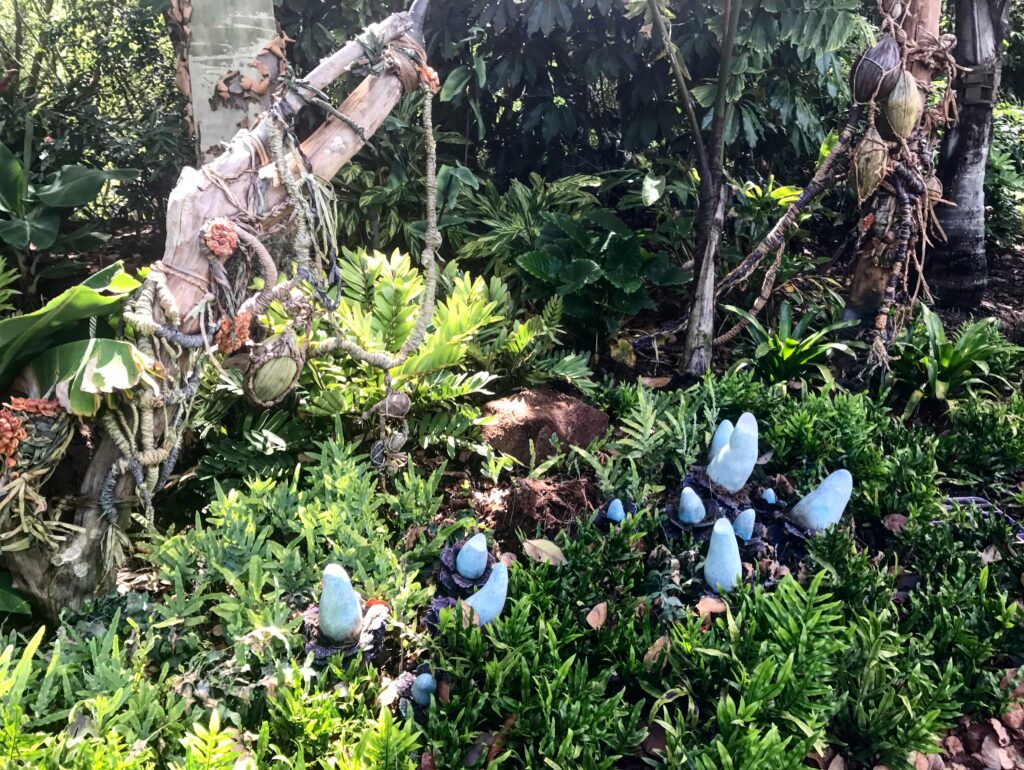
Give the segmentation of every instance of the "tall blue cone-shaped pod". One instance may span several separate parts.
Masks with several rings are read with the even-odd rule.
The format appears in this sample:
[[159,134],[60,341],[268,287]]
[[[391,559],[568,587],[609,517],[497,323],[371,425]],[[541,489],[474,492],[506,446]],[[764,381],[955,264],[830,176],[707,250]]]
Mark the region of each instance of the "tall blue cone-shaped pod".
[[704,567],[705,582],[717,592],[726,593],[734,589],[742,576],[742,565],[735,533],[732,525],[727,518],[721,518],[716,521],[712,534]]
[[420,706],[429,706],[431,696],[437,691],[437,683],[435,678],[429,671],[416,676],[411,687],[411,696],[413,701]]
[[616,523],[619,523],[623,521],[625,517],[625,512],[623,504],[619,498],[614,498],[608,505],[606,511],[606,515],[608,519]]
[[749,413],[744,413],[739,419],[726,444],[716,455],[708,465],[707,474],[714,483],[732,493],[738,492],[748,481],[758,458],[758,427],[756,419]]
[[766,504],[773,505],[777,504],[777,496],[773,488],[766,488],[762,494],[762,499]]
[[844,468],[834,472],[824,479],[819,486],[795,505],[790,515],[795,522],[806,529],[817,532],[823,531],[839,522],[852,494],[853,479],[849,471]]
[[484,534],[478,533],[465,542],[459,550],[456,559],[456,569],[461,576],[471,580],[475,580],[483,575],[488,561],[487,542]]
[[698,495],[692,488],[687,486],[683,488],[680,497],[677,514],[679,521],[686,524],[695,524],[703,521],[706,515],[706,509],[704,504]]
[[730,420],[726,419],[720,422],[713,435],[708,454],[708,462],[710,463],[729,442],[731,435],[734,430],[734,425]]
[[359,636],[362,624],[362,611],[359,597],[354,590],[347,572],[339,563],[329,563],[324,571],[322,592],[320,597],[318,617],[319,633],[328,639],[339,643],[351,640]]
[[503,609],[507,594],[508,584],[508,569],[502,562],[497,562],[493,567],[490,575],[487,581],[479,591],[463,602],[476,612],[481,625],[489,623],[498,617]]
[[751,508],[747,508],[739,514],[733,522],[733,529],[736,535],[745,542],[749,540],[753,535],[753,530],[756,518],[756,512]]

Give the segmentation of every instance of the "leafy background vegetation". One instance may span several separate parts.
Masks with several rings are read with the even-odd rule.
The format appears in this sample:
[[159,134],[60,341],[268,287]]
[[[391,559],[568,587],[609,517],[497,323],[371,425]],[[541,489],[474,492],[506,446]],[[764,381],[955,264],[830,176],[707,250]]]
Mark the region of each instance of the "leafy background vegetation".
[[[210,366],[191,420],[187,467],[111,592],[42,630],[2,581],[4,650],[0,657],[0,757],[4,767],[77,769],[412,768],[427,751],[438,768],[482,765],[488,754],[507,767],[609,768],[631,761],[666,767],[801,768],[808,753],[834,746],[854,766],[908,767],[910,751],[930,752],[959,716],[994,717],[1010,704],[1004,673],[1024,662],[1024,564],[1017,521],[1024,508],[1024,407],[1020,353],[990,320],[950,323],[924,310],[896,336],[892,375],[865,383],[846,376],[858,344],[845,337],[841,303],[824,273],[850,201],[838,191],[805,216],[780,265],[779,290],[730,347],[730,368],[687,388],[648,387],[608,344],[639,315],[687,303],[697,186],[687,125],[680,115],[660,43],[638,9],[604,1],[453,2],[428,20],[428,50],[441,75],[439,204],[447,261],[430,335],[395,378],[412,396],[410,465],[383,484],[368,461],[364,411],[385,392],[379,372],[345,359],[310,363],[290,399],[265,412],[244,405],[237,377]],[[0,14],[5,62],[38,61],[38,75],[0,91],[0,139],[31,185],[52,185],[61,166],[140,170],[61,211],[60,231],[159,227],[166,196],[191,153],[160,3],[68,0],[44,12],[21,3],[22,47],[16,51],[12,14]],[[729,193],[723,259],[738,261],[800,190],[849,102],[843,72],[874,30],[874,9],[851,0],[804,0],[749,7],[729,89],[739,102],[728,131]],[[855,493],[842,527],[814,540],[790,575],[768,562],[755,565],[758,584],[709,617],[700,612],[702,545],[665,532],[664,511],[690,464],[702,457],[716,422],[747,410],[761,420],[763,461],[754,480],[794,500],[839,466],[853,472]],[[335,178],[345,294],[334,319],[366,348],[395,349],[409,334],[424,281],[414,258],[422,240],[422,137],[410,99],[389,118],[369,152]],[[535,564],[517,548],[503,616],[482,631],[443,611],[437,636],[422,625],[441,547],[485,525],[465,501],[528,478],[555,481],[577,478],[638,503],[638,514],[609,533],[581,516],[555,537],[567,564]],[[480,439],[485,401],[539,383],[574,391],[613,418],[608,432],[592,444],[525,464],[496,453]],[[300,612],[314,600],[327,562],[344,563],[363,595],[384,597],[393,609],[395,650],[383,665],[313,668],[304,654]],[[1020,244],[1024,198],[1019,24],[1006,54],[1009,100],[1000,105],[987,184],[990,239],[999,247]],[[300,73],[395,4],[282,0],[275,5]],[[0,313],[29,309],[76,276],[42,272],[57,263],[91,270],[84,248],[28,271],[25,250],[6,242],[0,266]],[[703,108],[714,103],[717,37],[710,5],[677,3],[677,38]],[[389,680],[423,662],[445,675],[448,692],[413,719],[389,701]],[[594,625],[587,618],[603,602],[607,618]]]

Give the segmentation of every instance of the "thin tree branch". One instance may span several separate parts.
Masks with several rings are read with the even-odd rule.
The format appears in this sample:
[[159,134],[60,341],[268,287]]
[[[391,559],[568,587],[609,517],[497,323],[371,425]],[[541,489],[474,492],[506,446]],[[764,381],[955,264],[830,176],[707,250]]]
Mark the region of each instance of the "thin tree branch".
[[686,74],[679,58],[677,49],[672,42],[670,26],[663,17],[657,0],[648,0],[648,5],[650,9],[655,23],[662,38],[665,51],[669,59],[671,68],[674,75],[693,136],[697,158],[698,172],[702,178],[710,176],[710,167],[708,163],[708,158],[702,135],[701,127],[693,105],[694,100],[686,82]]

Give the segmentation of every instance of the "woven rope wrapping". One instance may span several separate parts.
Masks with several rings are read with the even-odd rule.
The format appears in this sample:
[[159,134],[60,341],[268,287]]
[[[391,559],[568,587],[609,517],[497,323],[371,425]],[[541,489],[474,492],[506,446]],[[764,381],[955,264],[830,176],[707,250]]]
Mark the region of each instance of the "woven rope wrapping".
[[[201,366],[208,362],[217,365],[217,352],[230,353],[248,343],[250,324],[266,312],[273,301],[280,301],[307,339],[312,309],[299,289],[310,284],[324,306],[331,308],[319,280],[338,281],[336,264],[325,273],[321,260],[333,245],[333,234],[314,241],[318,221],[333,226],[334,217],[321,217],[323,191],[304,172],[297,177],[288,161],[296,157],[294,136],[276,111],[267,116],[268,140],[266,148],[294,215],[289,222],[293,277],[278,283],[284,260],[276,260],[251,229],[247,211],[239,204],[238,220],[213,220],[204,229],[204,243],[210,252],[208,276],[197,275],[165,263],[157,263],[123,313],[141,351],[155,360],[178,361],[178,381],[158,392],[141,385],[135,399],[122,399],[119,408],[105,412],[99,421],[121,455],[109,468],[98,494],[98,505],[108,525],[104,555],[115,560],[128,541],[119,525],[117,487],[125,475],[133,479],[145,514],[144,523],[152,522],[152,496],[169,478],[180,450],[183,429],[198,389]],[[436,149],[432,123],[431,96],[437,87],[437,77],[426,65],[423,47],[411,37],[404,37],[385,47],[373,66],[395,73],[406,91],[424,90],[423,116],[426,150],[426,234],[422,260],[426,287],[415,328],[396,354],[367,352],[350,340],[332,339],[315,346],[317,355],[342,351],[365,363],[387,370],[403,363],[421,343],[433,316],[437,280],[435,254],[441,243],[436,220]],[[263,280],[263,288],[238,303],[237,288],[248,280],[231,284],[224,267],[240,245],[252,256],[252,266]],[[181,278],[205,292],[200,305],[183,319],[166,285],[166,274]],[[179,326],[198,317],[200,333],[184,335]],[[318,92],[305,98],[318,104],[323,95]],[[398,445],[397,436],[391,435],[389,446]],[[162,440],[155,438],[162,427]]]

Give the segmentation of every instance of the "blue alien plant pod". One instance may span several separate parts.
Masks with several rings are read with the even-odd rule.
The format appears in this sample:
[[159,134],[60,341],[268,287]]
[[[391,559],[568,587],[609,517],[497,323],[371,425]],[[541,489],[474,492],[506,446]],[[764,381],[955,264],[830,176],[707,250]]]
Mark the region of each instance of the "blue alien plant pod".
[[607,506],[606,515],[608,519],[616,523],[621,523],[625,517],[625,510],[622,502],[619,498],[615,498]]
[[330,562],[324,570],[323,585],[319,603],[318,621],[320,634],[329,640],[340,643],[359,638],[363,619],[361,601],[354,589],[347,573],[340,564]]
[[758,458],[758,425],[753,415],[745,412],[739,419],[728,440],[711,461],[707,468],[708,477],[717,485],[732,493],[738,492],[748,481]]
[[815,532],[824,531],[839,522],[852,494],[853,478],[848,470],[841,469],[832,473],[821,482],[819,486],[795,505],[790,515],[794,521],[805,529]]
[[677,514],[679,521],[685,524],[697,524],[704,520],[706,516],[706,509],[704,504],[698,495],[691,487],[688,486],[683,488],[680,496]]
[[738,515],[733,523],[733,529],[736,536],[745,542],[751,539],[756,518],[756,512],[751,508],[747,508]]
[[502,611],[506,600],[508,585],[508,571],[506,566],[500,561],[495,564],[487,581],[480,590],[464,601],[464,604],[470,606],[475,611],[481,625],[486,625],[498,617]]
[[730,420],[726,419],[720,422],[713,435],[708,454],[708,463],[710,463],[729,442],[731,435],[734,430],[734,425]]
[[721,518],[716,521],[712,534],[704,566],[705,582],[718,593],[727,593],[734,589],[742,577],[742,565],[735,533],[728,518]]
[[431,696],[435,694],[437,689],[437,683],[435,677],[430,672],[425,672],[417,675],[414,680],[411,689],[411,698],[418,706],[429,706],[430,702]]
[[470,580],[476,580],[482,576],[488,564],[488,553],[486,537],[483,533],[478,533],[465,542],[460,549],[456,558],[456,570],[461,576]]

